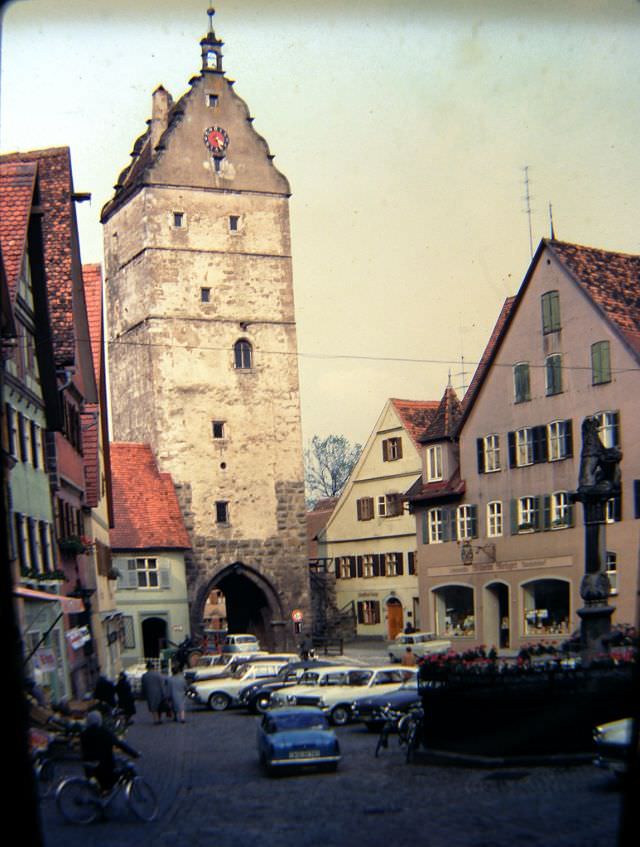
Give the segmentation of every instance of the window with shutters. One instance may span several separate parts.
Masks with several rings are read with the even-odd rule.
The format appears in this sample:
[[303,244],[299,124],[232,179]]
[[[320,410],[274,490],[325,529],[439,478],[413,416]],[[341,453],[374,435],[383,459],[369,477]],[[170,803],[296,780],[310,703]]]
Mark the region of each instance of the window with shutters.
[[357,513],[357,519],[361,521],[370,520],[374,518],[374,501],[372,497],[363,497],[365,498],[360,498],[356,501]]
[[444,539],[444,512],[442,508],[435,508],[428,510],[427,515],[428,543],[434,544],[437,543],[442,543]]
[[477,530],[476,509],[475,505],[465,504],[457,507],[456,514],[456,527],[458,540],[467,540],[477,536]]
[[401,494],[397,493],[389,494],[378,496],[378,516],[387,518],[399,516],[403,514],[403,498]]
[[615,411],[602,411],[593,415],[598,425],[598,431],[601,442],[606,448],[620,446],[620,429],[619,412]]
[[407,569],[409,575],[416,575],[416,563],[417,553],[414,551],[408,551],[408,558]]
[[562,393],[562,354],[553,354],[545,358],[545,373],[546,395],[550,396]]
[[402,458],[402,439],[399,437],[393,437],[383,440],[382,445],[383,461],[395,461]]
[[477,443],[478,451],[478,469],[479,473],[489,473],[501,470],[500,443],[500,438],[498,434],[490,434],[478,439]]
[[21,572],[24,575],[30,568],[29,552],[28,551],[26,529],[26,523],[24,515],[15,512],[14,517],[15,539],[17,556]]
[[561,420],[552,422],[547,425],[548,457],[548,461],[558,461],[572,456],[572,424],[571,420]]
[[398,554],[391,553],[389,554],[385,554],[384,559],[384,575],[388,577],[393,577],[399,575],[398,562]]
[[350,561],[348,557],[340,557],[338,560],[339,578],[343,579],[347,579],[351,578],[351,566]]
[[136,587],[142,589],[156,589],[160,587],[160,580],[158,562],[157,558],[137,558],[128,560],[128,570],[135,573]]
[[517,505],[517,521],[518,519],[517,530],[520,533],[527,533],[536,531],[538,527],[538,502],[536,497],[528,496],[518,498]]
[[7,435],[8,442],[7,449],[10,456],[15,459],[18,459],[17,448],[16,412],[13,407],[7,403],[5,404]]
[[541,298],[542,318],[542,326],[543,334],[560,331],[561,330],[559,292],[556,290],[544,293]]
[[564,491],[560,491],[552,493],[550,502],[551,512],[550,516],[552,529],[562,529],[570,527],[572,522],[571,517],[572,508],[568,492]]
[[426,466],[427,482],[439,481],[443,479],[443,472],[442,449],[442,445],[434,445],[427,448],[426,453]]
[[515,431],[515,450],[516,466],[521,467],[533,464],[534,459],[533,448],[533,428],[524,428],[519,430]]
[[514,387],[514,399],[515,403],[522,403],[530,400],[530,371],[528,362],[521,362],[514,365],[513,369]]
[[611,382],[610,341],[598,341],[591,346],[592,385],[605,384]]
[[380,605],[379,601],[358,601],[357,606],[357,615],[358,623],[365,625],[374,625],[380,623]]
[[499,537],[503,535],[503,516],[502,501],[492,501],[487,504],[487,533],[488,537]]
[[363,577],[368,578],[376,577],[374,560],[374,556],[370,554],[367,554],[362,556],[362,573]]

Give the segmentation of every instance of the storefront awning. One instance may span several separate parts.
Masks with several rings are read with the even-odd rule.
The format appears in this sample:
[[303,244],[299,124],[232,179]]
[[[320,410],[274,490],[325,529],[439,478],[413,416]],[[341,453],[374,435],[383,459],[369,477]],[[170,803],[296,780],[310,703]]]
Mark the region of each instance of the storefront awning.
[[83,601],[79,598],[68,597],[63,595],[53,594],[46,592],[28,588],[23,586],[19,586],[14,589],[14,595],[27,599],[37,601],[42,601],[59,602],[63,611],[68,614],[77,614],[85,611]]

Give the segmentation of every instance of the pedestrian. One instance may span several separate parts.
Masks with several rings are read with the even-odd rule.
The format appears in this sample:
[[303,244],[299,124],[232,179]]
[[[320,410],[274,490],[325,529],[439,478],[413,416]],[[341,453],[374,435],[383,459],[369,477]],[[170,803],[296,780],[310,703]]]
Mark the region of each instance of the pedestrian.
[[153,661],[148,661],[146,666],[147,670],[142,676],[141,681],[142,693],[146,700],[150,712],[153,718],[154,724],[161,724],[161,710],[162,702],[165,697],[165,679],[161,673],[153,668]]
[[404,654],[401,661],[401,665],[408,667],[413,667],[417,665],[416,657],[412,650],[411,646],[407,646]]
[[87,714],[86,725],[80,735],[80,742],[83,760],[88,763],[85,767],[87,777],[95,777],[103,791],[109,791],[116,782],[115,764],[113,748],[117,747],[133,758],[138,758],[139,753],[117,737],[103,725],[101,712],[93,710]]
[[118,701],[118,705],[122,712],[126,720],[127,724],[131,724],[133,716],[136,712],[135,700],[133,694],[126,672],[122,671],[119,676],[116,685],[116,690]]
[[174,720],[185,723],[185,708],[186,690],[187,684],[182,670],[177,664],[173,668],[173,672],[168,682],[169,693],[174,715]]
[[100,675],[95,686],[94,693],[94,698],[110,709],[116,708],[116,688],[113,682],[104,676]]

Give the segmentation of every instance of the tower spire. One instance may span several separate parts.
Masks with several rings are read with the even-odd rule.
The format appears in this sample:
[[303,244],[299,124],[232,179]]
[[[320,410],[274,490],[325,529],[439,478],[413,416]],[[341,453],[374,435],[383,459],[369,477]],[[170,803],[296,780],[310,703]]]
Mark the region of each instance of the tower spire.
[[207,11],[209,22],[209,28],[208,32],[200,42],[202,55],[202,72],[223,72],[222,63],[222,50],[223,42],[216,37],[213,27],[213,18],[215,14],[215,9],[211,6]]

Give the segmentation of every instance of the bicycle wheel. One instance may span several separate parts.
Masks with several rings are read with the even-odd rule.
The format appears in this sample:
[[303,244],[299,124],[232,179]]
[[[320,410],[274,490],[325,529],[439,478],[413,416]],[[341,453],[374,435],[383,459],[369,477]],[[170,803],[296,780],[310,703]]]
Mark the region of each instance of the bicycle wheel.
[[407,739],[406,762],[410,764],[413,760],[415,751],[417,750],[420,744],[420,738],[421,724],[420,720],[413,720],[409,726],[407,732]]
[[128,804],[132,812],[140,819],[147,822],[154,820],[157,814],[158,806],[155,793],[151,786],[141,777],[136,776],[127,784],[126,793]]
[[61,783],[56,792],[56,804],[61,815],[69,822],[81,824],[88,824],[96,820],[101,812],[101,807],[99,793],[96,787],[88,781],[79,777],[74,777],[65,780]]
[[35,767],[35,771],[37,779],[39,797],[43,798],[48,797],[52,791],[56,780],[56,769],[55,764],[52,760],[45,757],[39,758]]

